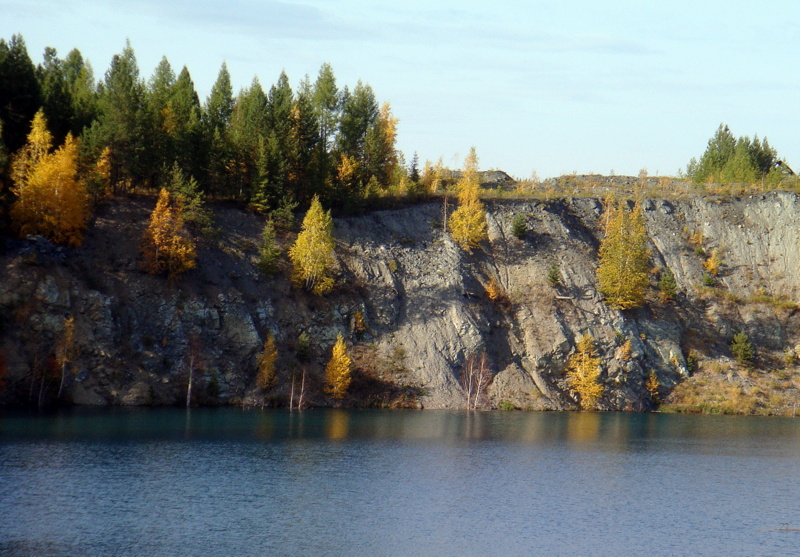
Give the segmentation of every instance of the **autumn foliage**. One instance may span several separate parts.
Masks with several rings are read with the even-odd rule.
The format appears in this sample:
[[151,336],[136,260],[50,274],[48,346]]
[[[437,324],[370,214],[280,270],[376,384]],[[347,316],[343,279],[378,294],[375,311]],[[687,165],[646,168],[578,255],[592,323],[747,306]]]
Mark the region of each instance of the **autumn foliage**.
[[146,269],[153,274],[166,273],[171,280],[196,266],[196,245],[184,227],[183,210],[182,205],[179,200],[172,198],[166,189],[162,189],[159,195],[158,201],[150,219],[150,223],[143,236],[142,247]]
[[641,208],[639,204],[629,213],[620,206],[609,203],[605,235],[600,248],[600,258],[597,275],[600,290],[605,297],[606,303],[611,307],[624,310],[638,307],[644,304],[646,289],[649,283],[648,267],[650,254],[647,248],[647,233]]
[[331,358],[325,368],[325,392],[337,399],[343,398],[349,388],[351,380],[351,376],[352,360],[348,354],[345,342],[340,333],[333,348]]
[[479,242],[487,237],[487,227],[484,207],[479,198],[480,188],[478,173],[478,161],[476,152],[473,146],[465,162],[465,167],[461,178],[457,184],[459,206],[450,217],[449,224],[451,234],[453,238],[465,251],[470,252],[479,245]]
[[258,369],[257,382],[260,389],[266,390],[274,386],[276,379],[276,365],[278,353],[273,335],[269,334],[264,344],[262,352],[258,359]]
[[588,410],[595,409],[604,392],[604,387],[600,381],[600,364],[601,360],[596,351],[594,341],[590,336],[584,336],[578,343],[577,350],[569,359],[567,366],[567,382],[571,391],[577,395],[581,409]]
[[324,211],[318,198],[315,196],[302,224],[302,229],[295,243],[289,250],[289,256],[293,266],[292,279],[296,286],[304,288],[318,295],[322,295],[332,290],[334,282],[330,272],[334,261],[333,221],[329,211]]
[[89,200],[84,182],[78,177],[78,141],[68,134],[63,145],[51,153],[52,136],[47,129],[47,123],[41,110],[34,117],[27,143],[15,156],[12,165],[13,193],[18,197],[11,209],[12,224],[19,235],[40,234],[55,243],[77,246],[81,244],[89,215]]

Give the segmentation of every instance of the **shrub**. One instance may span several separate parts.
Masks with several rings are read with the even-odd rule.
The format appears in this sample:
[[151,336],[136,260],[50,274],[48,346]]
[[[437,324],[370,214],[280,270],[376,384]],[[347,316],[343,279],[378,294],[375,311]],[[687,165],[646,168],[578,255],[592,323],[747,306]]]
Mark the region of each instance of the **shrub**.
[[547,277],[548,283],[554,288],[558,288],[561,284],[560,270],[557,262],[553,262],[549,270]]
[[702,285],[708,287],[712,287],[716,286],[717,281],[716,281],[715,277],[710,274],[706,273],[704,273],[702,277]]

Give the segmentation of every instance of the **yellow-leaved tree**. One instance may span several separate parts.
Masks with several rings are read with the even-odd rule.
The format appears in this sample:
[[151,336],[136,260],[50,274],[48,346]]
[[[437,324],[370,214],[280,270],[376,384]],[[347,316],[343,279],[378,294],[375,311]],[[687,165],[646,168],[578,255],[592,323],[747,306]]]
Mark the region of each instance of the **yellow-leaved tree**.
[[342,399],[350,386],[352,361],[347,352],[347,348],[343,337],[340,332],[333,348],[331,358],[327,364],[325,370],[325,392],[337,399]]
[[89,199],[84,182],[78,177],[78,140],[68,134],[63,145],[51,153],[52,136],[47,129],[46,120],[41,110],[34,117],[27,144],[17,153],[12,163],[13,192],[17,199],[10,212],[13,226],[20,236],[31,234],[41,234],[52,242],[77,246],[81,244],[89,215]]
[[309,209],[304,218],[301,230],[294,245],[289,249],[289,257],[293,265],[292,280],[297,287],[301,287],[318,295],[332,291],[334,282],[330,272],[334,262],[333,222],[329,211],[324,211],[317,196],[314,196]]
[[151,216],[149,225],[143,236],[142,243],[142,250],[145,260],[146,269],[153,274],[166,273],[171,280],[182,273],[196,267],[196,245],[184,227],[181,203],[173,199],[167,190],[162,188],[160,192],[157,204]]
[[648,269],[650,253],[647,247],[647,233],[640,203],[637,203],[631,212],[627,212],[620,205],[609,202],[607,206],[607,219],[604,238],[600,247],[600,258],[597,274],[600,292],[604,295],[606,303],[611,307],[624,310],[638,307],[644,304],[646,289],[649,283]]
[[571,391],[577,394],[581,409],[588,410],[595,409],[604,392],[604,387],[600,381],[600,358],[597,354],[592,337],[588,335],[581,338],[578,344],[576,352],[569,358],[567,366],[567,382]]
[[264,343],[263,350],[258,359],[258,369],[257,382],[260,389],[267,390],[273,387],[276,381],[276,365],[278,353],[273,335],[269,333]]
[[480,200],[480,183],[478,173],[478,160],[476,149],[472,146],[470,153],[466,159],[462,176],[456,185],[458,194],[459,206],[452,214],[449,220],[449,226],[452,237],[465,251],[470,252],[479,245],[480,241],[487,238],[487,227],[484,207]]

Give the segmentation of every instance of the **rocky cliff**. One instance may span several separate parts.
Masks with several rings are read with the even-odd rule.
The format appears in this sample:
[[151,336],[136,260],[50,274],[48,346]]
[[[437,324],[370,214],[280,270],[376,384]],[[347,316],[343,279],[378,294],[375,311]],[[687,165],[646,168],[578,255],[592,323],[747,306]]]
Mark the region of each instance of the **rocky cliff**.
[[[23,404],[54,400],[62,372],[52,355],[67,316],[75,317],[77,355],[67,367],[63,401],[81,404],[185,404],[189,361],[195,361],[193,404],[287,404],[294,388],[296,397],[304,374],[305,403],[330,404],[321,387],[322,369],[339,331],[349,338],[357,365],[351,397],[344,403],[455,408],[466,405],[460,379],[466,358],[486,352],[493,377],[486,399],[493,406],[565,410],[577,407],[563,375],[566,362],[581,335],[592,335],[601,354],[605,391],[601,409],[647,410],[675,395],[678,384],[700,388],[702,398],[716,396],[704,377],[715,374],[755,405],[781,412],[799,400],[794,373],[795,347],[800,340],[796,302],[800,285],[800,199],[795,194],[775,192],[738,199],[703,197],[682,201],[651,199],[644,202],[654,272],[647,306],[624,312],[607,308],[597,290],[595,276],[603,203],[593,198],[488,202],[489,241],[472,254],[464,253],[442,229],[442,201],[335,221],[337,248],[336,290],[322,299],[292,288],[286,267],[274,277],[264,278],[255,266],[262,221],[254,215],[229,206],[214,207],[220,234],[201,248],[198,266],[174,283],[142,271],[138,244],[154,202],[146,197],[115,201],[100,209],[80,249],[54,247],[41,238],[8,241],[0,262],[0,344],[8,369],[0,402]],[[255,386],[256,361],[267,333],[274,334],[279,348],[278,385],[267,394]],[[756,350],[752,368],[735,363],[729,342],[736,331],[745,331]],[[672,302],[658,300],[657,271],[668,267],[676,277],[678,294]],[[704,277],[704,262],[715,249],[722,262],[717,278]],[[511,233],[512,221],[521,214],[529,230],[521,240]],[[491,300],[485,289],[493,280],[502,293]],[[556,262],[560,285],[553,286],[547,275]],[[659,382],[656,390],[646,384],[652,374]]]

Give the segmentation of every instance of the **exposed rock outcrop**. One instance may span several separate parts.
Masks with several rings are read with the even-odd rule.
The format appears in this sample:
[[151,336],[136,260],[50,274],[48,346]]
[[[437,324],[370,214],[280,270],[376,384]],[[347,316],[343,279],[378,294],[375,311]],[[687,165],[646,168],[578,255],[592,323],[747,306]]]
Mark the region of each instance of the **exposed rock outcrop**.
[[[323,299],[292,289],[286,270],[271,279],[260,276],[255,263],[262,222],[256,216],[230,207],[216,207],[220,239],[201,249],[198,267],[173,284],[142,272],[138,244],[154,201],[147,199],[119,200],[103,208],[79,249],[58,248],[39,238],[9,241],[0,263],[0,342],[9,370],[0,402],[25,403],[36,398],[66,316],[74,314],[79,351],[66,380],[65,400],[81,404],[177,404],[185,401],[188,355],[196,338],[198,367],[196,403],[261,403],[265,397],[255,387],[256,358],[268,333],[274,334],[280,350],[279,383],[269,400],[288,401],[292,372],[307,368],[309,400],[320,405],[328,402],[321,390],[321,370],[339,331],[349,336],[376,380],[412,388],[419,405],[428,408],[463,408],[465,399],[459,380],[465,358],[486,351],[494,377],[488,393],[491,403],[539,409],[566,409],[578,407],[565,382],[564,367],[580,336],[592,335],[601,354],[606,391],[601,409],[646,410],[653,407],[653,395],[645,384],[652,373],[659,380],[661,398],[689,376],[695,360],[730,361],[729,338],[738,330],[746,331],[766,363],[799,343],[796,302],[800,285],[800,197],[787,193],[769,193],[742,199],[697,198],[685,201],[646,200],[644,205],[654,268],[669,267],[675,276],[679,293],[673,303],[657,300],[655,272],[651,299],[644,308],[623,312],[607,308],[596,288],[597,252],[601,237],[602,203],[594,199],[488,202],[489,241],[472,255],[462,251],[442,229],[443,207],[439,202],[336,220],[337,290]],[[724,262],[714,288],[703,287],[704,259],[715,248]],[[301,332],[311,341],[307,364],[294,357]],[[529,230],[522,241],[511,234],[512,221],[522,214]],[[52,368],[44,392],[52,400],[59,371]],[[485,290],[493,280],[506,294],[490,301]],[[562,285],[553,288],[546,276],[555,261]]]

